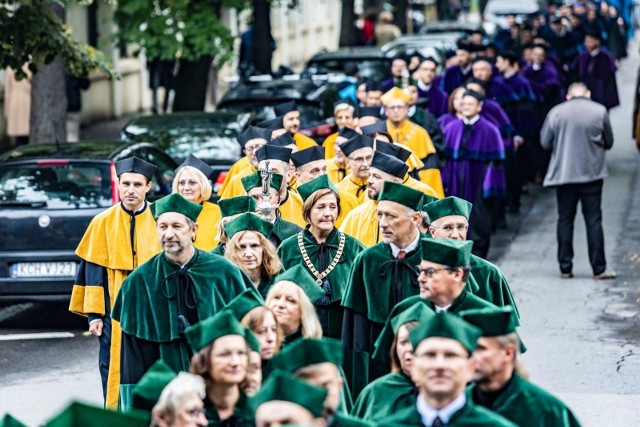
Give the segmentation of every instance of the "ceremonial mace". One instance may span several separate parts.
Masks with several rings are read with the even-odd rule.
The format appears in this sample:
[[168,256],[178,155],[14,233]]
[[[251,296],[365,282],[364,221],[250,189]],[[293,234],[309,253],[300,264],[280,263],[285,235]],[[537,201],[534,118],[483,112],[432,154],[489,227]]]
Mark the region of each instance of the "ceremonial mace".
[[270,222],[272,215],[276,208],[276,206],[270,203],[270,198],[269,189],[271,184],[272,178],[273,173],[269,166],[269,161],[266,161],[264,167],[260,169],[260,174],[262,182],[262,200],[256,207],[256,213],[262,218]]

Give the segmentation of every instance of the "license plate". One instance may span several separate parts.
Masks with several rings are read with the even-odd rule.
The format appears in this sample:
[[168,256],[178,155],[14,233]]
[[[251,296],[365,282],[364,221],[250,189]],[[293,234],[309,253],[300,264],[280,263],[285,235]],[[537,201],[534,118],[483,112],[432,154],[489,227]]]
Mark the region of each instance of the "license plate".
[[77,263],[73,262],[21,262],[12,265],[11,273],[12,277],[20,278],[29,277],[75,277],[77,267]]

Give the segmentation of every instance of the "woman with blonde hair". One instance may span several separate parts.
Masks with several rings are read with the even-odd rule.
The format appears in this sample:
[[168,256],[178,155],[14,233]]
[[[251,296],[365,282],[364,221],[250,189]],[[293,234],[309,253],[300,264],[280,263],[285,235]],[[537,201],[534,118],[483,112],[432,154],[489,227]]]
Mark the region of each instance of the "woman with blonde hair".
[[225,199],[219,200],[218,205],[222,217],[216,225],[217,231],[216,239],[220,242],[212,252],[218,255],[224,256],[226,249],[226,244],[229,240],[224,227],[227,223],[241,214],[248,212],[255,212],[256,207],[256,203],[255,199],[249,196],[238,196]]
[[262,296],[266,296],[276,275],[282,271],[282,264],[273,245],[268,238],[274,225],[262,219],[253,213],[245,213],[239,215],[224,225],[228,240],[225,251],[225,257],[244,271]]
[[299,338],[322,338],[322,327],[318,318],[314,305],[323,296],[323,292],[304,267],[298,265],[277,276],[266,298],[266,305],[274,314],[285,336],[282,348]]
[[220,209],[216,204],[209,202],[212,192],[212,187],[208,177],[213,173],[213,169],[207,164],[191,154],[176,170],[176,175],[173,181],[172,188],[172,193],[176,193],[181,195],[190,201],[202,205],[203,208],[196,221],[198,228],[194,244],[198,249],[210,251],[217,246],[218,242],[216,237],[217,233],[217,225],[221,217]]
[[315,304],[325,337],[341,339],[343,312],[341,304],[344,287],[347,282],[354,259],[365,247],[356,239],[338,230],[335,225],[340,213],[340,198],[337,190],[326,174],[318,177],[298,187],[298,191],[303,200],[303,216],[308,225],[305,229],[282,243],[278,249],[278,253],[285,268],[301,265],[312,275],[315,282],[315,288],[321,292],[322,296]]

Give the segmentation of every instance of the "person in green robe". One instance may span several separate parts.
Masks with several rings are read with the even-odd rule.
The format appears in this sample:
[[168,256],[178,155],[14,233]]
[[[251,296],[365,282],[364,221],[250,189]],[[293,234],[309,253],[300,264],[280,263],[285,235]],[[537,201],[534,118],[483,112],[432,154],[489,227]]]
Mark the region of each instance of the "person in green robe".
[[[424,205],[423,210],[428,215],[430,222],[428,229],[430,235],[435,239],[447,238],[457,240],[466,240],[469,227],[469,218],[473,204],[457,197],[447,197],[440,200],[433,201]],[[517,317],[518,312],[515,300],[511,292],[508,282],[499,268],[485,259],[472,255],[470,260],[471,274],[478,286],[477,290],[471,290],[475,295],[498,306],[507,306],[513,306]]]
[[218,202],[218,206],[220,209],[221,220],[216,225],[218,235],[217,233],[216,239],[220,242],[211,252],[218,255],[224,256],[228,239],[228,237],[224,229],[226,223],[241,214],[247,212],[255,212],[256,206],[256,202],[254,198],[249,196],[238,196],[220,200]]
[[204,402],[206,386],[202,377],[185,372],[181,372],[177,374],[173,373],[173,378],[163,387],[164,382],[167,378],[162,379],[156,383],[154,380],[149,381],[146,385],[157,394],[157,402],[151,410],[152,421],[150,426],[157,427],[205,427],[209,425],[204,409]]
[[114,305],[112,317],[120,322],[123,331],[121,356],[120,409],[126,409],[130,406],[132,388],[156,360],[161,359],[177,372],[188,369],[191,353],[183,336],[184,329],[215,314],[237,295],[248,287],[253,286],[247,276],[237,267],[222,257],[194,248],[193,241],[198,228],[195,222],[202,207],[177,194],[172,194],[155,202],[152,207],[163,252],[153,257],[146,263],[138,267],[123,283]]
[[466,397],[465,388],[474,371],[475,363],[471,356],[481,334],[480,329],[466,322],[456,315],[443,312],[435,314],[432,319],[413,328],[408,335],[414,350],[414,364],[412,370],[412,377],[419,389],[416,404],[401,410],[390,416],[381,420],[380,425],[388,426],[423,427],[448,426],[452,427],[471,426],[485,426],[512,427],[516,424],[474,403]]
[[472,356],[476,363],[474,381],[467,389],[467,397],[476,404],[487,408],[521,426],[540,427],[552,426],[563,427],[579,427],[580,423],[570,409],[556,397],[528,381],[518,374],[518,369],[521,346],[515,324],[516,315],[512,307],[461,311],[460,316],[465,320],[481,329],[483,334],[478,340],[478,344]]
[[239,322],[231,311],[224,310],[219,313],[192,326],[185,331],[185,336],[190,348],[194,354],[191,360],[190,372],[204,378],[206,385],[206,396],[204,400],[204,411],[210,426],[226,426],[231,425],[239,427],[254,425],[253,411],[246,396],[241,390],[240,384],[245,380],[248,371],[250,345],[246,337],[248,331]]
[[177,374],[169,365],[159,359],[150,367],[133,389],[132,398],[132,403],[131,407],[136,410],[148,411],[150,414],[158,401],[163,390],[172,380],[176,378]]
[[366,426],[370,424],[348,415],[348,411],[344,410],[345,403],[343,398],[344,382],[341,372],[342,357],[343,353],[340,342],[332,339],[313,339],[309,338],[297,341],[285,349],[275,357],[272,362],[274,369],[288,373],[313,385],[327,389],[328,394],[324,404],[324,411],[328,426],[332,427],[349,426]]
[[396,412],[416,405],[416,387],[411,378],[411,369],[413,365],[413,348],[409,339],[409,331],[420,323],[427,322],[434,316],[434,312],[421,302],[417,302],[407,309],[389,318],[381,334],[376,343],[374,359],[378,353],[385,355],[391,359],[391,373],[377,379],[364,388],[354,405],[351,414],[365,420],[376,421],[390,416]]
[[254,213],[248,212],[241,214],[224,225],[228,239],[226,246],[225,257],[244,271],[260,294],[265,298],[275,278],[282,270],[282,264],[271,241],[268,240],[273,228],[273,224],[262,219]]
[[[283,175],[276,173],[272,173],[269,191],[269,202],[276,208],[265,219],[273,224],[273,228],[269,239],[277,249],[283,241],[299,232],[302,229],[297,225],[284,219],[278,213],[278,208],[282,202],[280,193],[284,177]],[[242,178],[242,185],[249,196],[254,198],[259,205],[267,201],[263,200],[262,189],[263,184],[260,171],[256,171],[250,175]],[[269,147],[271,151],[282,147]],[[276,156],[272,153],[271,156]]]
[[8,413],[4,415],[4,416],[0,421],[0,427],[27,427],[27,426],[9,414]]
[[343,323],[342,340],[344,351],[344,368],[354,399],[358,396],[361,390],[370,382],[389,372],[385,367],[374,361],[370,357],[374,350],[374,345],[393,307],[399,302],[419,293],[417,266],[420,262],[419,244],[421,235],[418,227],[422,221],[420,210],[422,206],[423,193],[398,183],[388,181],[383,183],[382,189],[378,197],[377,213],[383,241],[361,252],[354,261],[342,302],[345,313]]
[[345,287],[353,261],[359,253],[365,249],[358,240],[338,230],[335,225],[337,219],[340,215],[340,198],[337,190],[326,173],[298,187],[298,192],[304,201],[303,216],[308,225],[304,230],[284,241],[277,250],[285,269],[302,264],[314,278],[324,295],[315,305],[323,331],[323,336],[340,339],[342,331],[343,311],[341,304]]
[[78,402],[73,402],[43,425],[43,427],[76,427],[81,426],[104,427],[111,427],[115,426],[122,427],[149,427],[150,419],[148,413],[133,410],[126,413],[118,412],[93,406]]

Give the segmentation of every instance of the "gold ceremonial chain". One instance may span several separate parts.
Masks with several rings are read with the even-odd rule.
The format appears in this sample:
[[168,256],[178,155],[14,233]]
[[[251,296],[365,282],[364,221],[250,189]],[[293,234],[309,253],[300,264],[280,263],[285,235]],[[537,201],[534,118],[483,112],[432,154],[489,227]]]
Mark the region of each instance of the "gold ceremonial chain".
[[344,232],[339,232],[340,238],[339,246],[336,254],[334,258],[328,268],[321,273],[319,273],[311,262],[303,242],[303,232],[298,232],[298,245],[301,251],[302,256],[305,263],[308,268],[314,276],[318,285],[322,285],[322,280],[327,277],[330,273],[337,265],[343,253],[346,239]]

